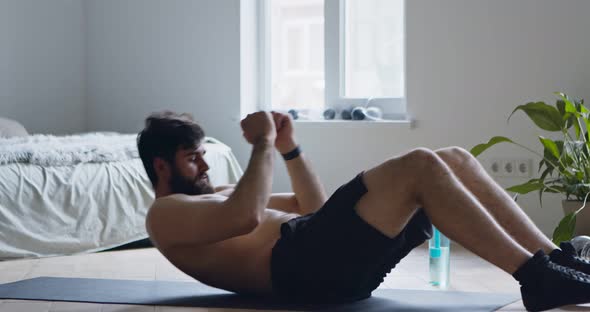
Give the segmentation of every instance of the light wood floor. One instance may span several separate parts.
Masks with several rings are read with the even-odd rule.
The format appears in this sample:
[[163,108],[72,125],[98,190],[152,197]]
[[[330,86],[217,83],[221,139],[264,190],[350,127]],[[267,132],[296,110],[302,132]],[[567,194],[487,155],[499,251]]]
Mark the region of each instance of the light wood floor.
[[[164,280],[187,281],[192,279],[176,269],[153,248],[38,259],[6,261],[0,263],[0,284],[40,276],[75,277],[145,280]],[[512,277],[455,244],[452,248],[451,265],[451,290],[486,292],[519,293],[518,284]],[[160,312],[203,311],[239,311],[235,309],[187,308],[156,306],[120,305],[38,301],[0,300],[0,311],[46,312],[71,311],[106,312],[117,311],[121,312],[144,311]],[[428,266],[427,249],[423,246],[416,249],[398,265],[379,288],[398,288],[432,290],[436,289],[428,284]],[[501,309],[501,311],[525,311],[520,301]],[[590,305],[567,307],[559,311],[590,311]]]

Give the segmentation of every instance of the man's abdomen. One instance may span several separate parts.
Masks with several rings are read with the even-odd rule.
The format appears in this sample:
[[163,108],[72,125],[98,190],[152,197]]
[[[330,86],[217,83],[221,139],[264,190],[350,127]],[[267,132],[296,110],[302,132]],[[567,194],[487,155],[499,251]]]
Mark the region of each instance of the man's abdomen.
[[272,292],[272,287],[270,266],[273,247],[280,236],[279,229],[282,223],[298,215],[267,209],[262,221],[256,229],[248,234],[236,237],[206,246],[178,248],[172,252],[168,251],[166,257],[183,272],[200,281],[211,286],[239,293],[268,294]]

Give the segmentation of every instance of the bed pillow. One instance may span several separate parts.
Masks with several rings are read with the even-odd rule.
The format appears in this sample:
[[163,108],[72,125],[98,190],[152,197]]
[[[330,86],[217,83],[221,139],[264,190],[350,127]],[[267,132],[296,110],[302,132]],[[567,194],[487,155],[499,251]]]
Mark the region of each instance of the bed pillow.
[[14,120],[4,118],[0,117],[0,137],[7,137],[24,136],[28,136],[28,133],[24,126],[18,122]]

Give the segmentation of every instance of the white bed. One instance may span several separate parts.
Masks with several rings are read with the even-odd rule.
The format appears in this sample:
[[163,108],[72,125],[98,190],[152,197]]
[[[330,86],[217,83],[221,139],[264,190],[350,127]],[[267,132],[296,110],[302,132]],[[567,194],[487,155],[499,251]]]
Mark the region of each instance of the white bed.
[[[147,237],[144,224],[146,213],[154,198],[153,189],[137,154],[135,134],[92,133],[75,136],[59,137],[38,135],[26,137],[0,138],[0,259],[65,255],[104,250]],[[212,138],[207,138],[205,157],[211,168],[209,174],[211,182],[215,185],[237,182],[243,173],[229,147]]]

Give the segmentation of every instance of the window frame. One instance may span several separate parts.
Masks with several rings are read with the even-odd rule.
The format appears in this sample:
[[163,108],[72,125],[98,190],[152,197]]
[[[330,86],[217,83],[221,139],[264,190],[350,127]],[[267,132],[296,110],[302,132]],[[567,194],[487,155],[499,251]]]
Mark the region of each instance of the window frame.
[[[402,57],[404,84],[404,97],[388,97],[356,98],[344,96],[345,78],[345,0],[324,0],[324,69],[325,87],[324,92],[325,108],[332,108],[338,111],[347,108],[359,106],[376,106],[382,109],[384,119],[391,120],[409,120],[406,105],[407,88],[406,77],[406,1],[403,0],[402,26],[403,38],[403,50]],[[272,86],[270,19],[270,0],[258,0],[258,7],[259,16],[258,21],[258,58],[260,82],[259,86],[260,110],[272,110],[271,96]]]

